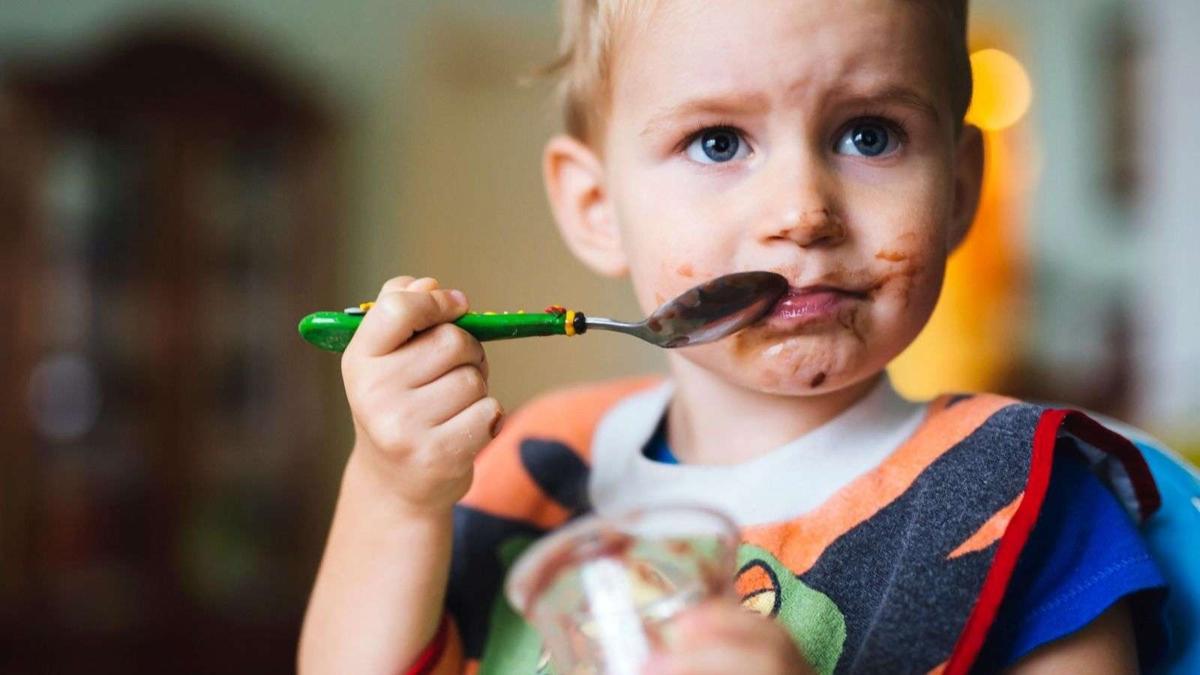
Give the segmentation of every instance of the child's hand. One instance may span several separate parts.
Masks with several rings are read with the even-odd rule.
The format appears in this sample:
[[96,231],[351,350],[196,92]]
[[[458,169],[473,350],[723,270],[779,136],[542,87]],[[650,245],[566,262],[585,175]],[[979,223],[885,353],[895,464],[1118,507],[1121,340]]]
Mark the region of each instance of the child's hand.
[[725,675],[729,673],[754,673],[758,675],[812,675],[815,671],[808,665],[793,639],[782,626],[772,620],[744,609],[728,600],[712,602],[687,611],[671,622],[673,633],[664,650],[653,655],[642,671],[645,675]]
[[414,513],[447,512],[466,492],[472,480],[474,455],[493,438],[494,429],[502,414],[498,401],[488,396],[487,366],[483,349],[474,337],[451,323],[467,310],[467,300],[461,292],[438,289],[436,280],[399,277],[388,281],[342,356],[342,374],[357,433],[354,453],[383,486],[398,497],[401,507]]

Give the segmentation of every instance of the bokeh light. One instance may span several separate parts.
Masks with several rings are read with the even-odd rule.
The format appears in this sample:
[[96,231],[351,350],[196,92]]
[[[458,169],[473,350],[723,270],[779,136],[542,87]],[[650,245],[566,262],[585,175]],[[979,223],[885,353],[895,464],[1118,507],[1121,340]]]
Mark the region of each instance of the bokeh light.
[[1027,71],[1015,57],[999,49],[989,48],[974,52],[970,58],[974,82],[974,94],[965,120],[987,131],[1001,131],[1017,123],[1028,111],[1032,102],[1033,90]]

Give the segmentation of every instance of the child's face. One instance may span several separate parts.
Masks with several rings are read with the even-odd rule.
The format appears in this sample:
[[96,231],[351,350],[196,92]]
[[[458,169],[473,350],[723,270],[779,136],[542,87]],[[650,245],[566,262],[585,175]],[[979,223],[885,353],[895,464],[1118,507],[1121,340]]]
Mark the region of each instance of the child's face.
[[601,152],[608,213],[615,223],[640,305],[647,311],[701,281],[734,271],[774,270],[789,278],[794,292],[772,317],[730,339],[673,353],[727,379],[759,391],[794,395],[839,389],[877,373],[913,340],[930,316],[940,290],[946,258],[973,214],[979,161],[963,161],[961,134],[955,132],[947,64],[936,46],[945,37],[928,7],[916,0],[662,0],[647,25],[634,29],[615,53],[611,104]]

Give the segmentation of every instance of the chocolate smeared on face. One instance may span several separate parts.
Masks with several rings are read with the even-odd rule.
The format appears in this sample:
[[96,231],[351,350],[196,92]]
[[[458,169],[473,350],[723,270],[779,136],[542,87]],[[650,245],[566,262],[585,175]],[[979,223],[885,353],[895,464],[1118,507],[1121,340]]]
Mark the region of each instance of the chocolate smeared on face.
[[839,313],[837,319],[839,324],[855,336],[859,342],[865,344],[865,337],[862,329],[859,325],[859,314],[856,307],[851,307]]

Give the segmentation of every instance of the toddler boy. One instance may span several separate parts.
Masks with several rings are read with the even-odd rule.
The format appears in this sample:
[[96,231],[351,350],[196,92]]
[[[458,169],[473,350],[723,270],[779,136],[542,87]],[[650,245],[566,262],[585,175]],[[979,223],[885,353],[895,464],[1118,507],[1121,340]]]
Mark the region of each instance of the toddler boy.
[[1128,673],[1162,646],[1155,605],[1163,583],[1123,506],[1138,518],[1153,510],[1157,493],[1130,444],[1083,417],[983,394],[909,403],[891,389],[883,368],[915,338],[935,307],[948,255],[967,233],[980,191],[983,149],[979,131],[962,123],[970,93],[965,0],[565,0],[562,81],[567,133],[550,141],[544,155],[545,182],[560,232],[575,256],[601,275],[627,275],[645,311],[701,281],[738,270],[771,270],[787,277],[791,290],[762,321],[721,342],[669,352],[671,379],[612,382],[548,395],[515,414],[493,440],[500,406],[487,395],[487,364],[480,344],[449,322],[466,310],[466,298],[428,278],[389,280],[342,360],[357,436],[302,638],[300,661],[305,672],[536,672],[542,657],[538,640],[501,596],[506,568],[521,548],[580,513],[679,502],[708,502],[732,516],[741,529],[736,603],[714,603],[679,618],[679,637],[647,665],[647,673],[964,672],[968,671]]

